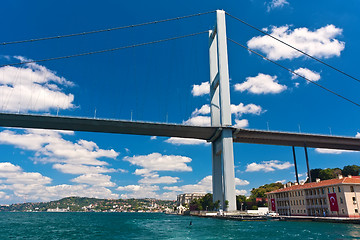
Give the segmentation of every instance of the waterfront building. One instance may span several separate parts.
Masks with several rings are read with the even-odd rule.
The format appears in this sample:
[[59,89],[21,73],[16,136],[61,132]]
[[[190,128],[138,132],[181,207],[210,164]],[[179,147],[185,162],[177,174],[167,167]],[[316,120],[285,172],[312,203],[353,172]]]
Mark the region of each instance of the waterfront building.
[[177,195],[177,206],[189,206],[189,205],[192,200],[201,198],[205,196],[207,194],[205,193],[183,193],[185,194],[181,194]]
[[359,211],[360,189],[360,176],[352,176],[344,177],[340,175],[337,179],[324,180],[316,179],[316,182],[300,184],[293,184],[289,183],[284,185],[284,188],[267,193],[269,210],[278,213],[279,215],[298,216],[319,216],[342,217],[351,217],[360,218]]

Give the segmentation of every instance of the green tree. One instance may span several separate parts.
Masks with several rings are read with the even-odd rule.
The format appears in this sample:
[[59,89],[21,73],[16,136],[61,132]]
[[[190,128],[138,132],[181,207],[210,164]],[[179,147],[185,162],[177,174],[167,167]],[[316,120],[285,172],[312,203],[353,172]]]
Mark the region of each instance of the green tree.
[[333,179],[337,177],[336,172],[335,174],[334,169],[326,168],[327,169],[322,169],[319,173],[319,177],[322,181],[323,180]]
[[311,178],[313,183],[314,182],[316,181],[316,178],[320,178],[320,171],[323,169],[318,168],[316,169],[311,169],[310,172]]
[[213,210],[218,210],[220,206],[220,200],[218,200],[214,202],[214,206]]
[[226,199],[224,203],[225,205],[225,209],[227,210],[229,205],[229,201],[227,200]]
[[342,170],[339,168],[334,168],[334,172],[336,177],[340,175],[342,175]]
[[214,209],[213,196],[211,193],[207,193],[204,197],[202,197],[200,201],[202,206],[203,210],[212,210]]
[[237,210],[245,210],[246,205],[247,207],[246,200],[246,196],[244,195],[238,195],[237,197],[236,195],[236,200]]
[[254,188],[251,190],[251,194],[250,199],[255,202],[256,198],[266,198],[266,194],[265,193],[273,191],[279,189],[283,187],[283,184],[278,182],[279,183],[272,183],[263,185],[258,188]]
[[189,207],[190,211],[199,211],[203,210],[201,202],[201,199],[193,199],[190,203]]
[[354,176],[358,176],[360,172],[360,166],[354,165],[347,165],[349,166],[344,166],[343,171],[342,169],[342,174],[345,176],[351,175]]

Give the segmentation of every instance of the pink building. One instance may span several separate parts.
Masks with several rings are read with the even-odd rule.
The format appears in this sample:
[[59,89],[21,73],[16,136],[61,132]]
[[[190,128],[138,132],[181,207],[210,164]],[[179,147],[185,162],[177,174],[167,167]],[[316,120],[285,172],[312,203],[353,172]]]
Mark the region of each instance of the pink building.
[[305,216],[320,216],[343,217],[351,217],[360,218],[359,211],[360,189],[360,176],[352,176],[344,177],[340,176],[336,179],[324,180],[316,179],[316,182],[292,185],[291,183],[284,185],[284,188],[267,193],[268,201],[269,211],[276,212],[280,215]]

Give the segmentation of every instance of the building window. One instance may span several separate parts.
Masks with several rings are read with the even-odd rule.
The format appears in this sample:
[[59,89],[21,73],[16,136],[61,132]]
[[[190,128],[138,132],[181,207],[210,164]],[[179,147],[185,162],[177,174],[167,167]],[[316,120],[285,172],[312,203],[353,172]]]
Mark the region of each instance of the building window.
[[358,213],[358,209],[355,209],[355,213]]
[[353,192],[354,192],[354,187],[352,186],[350,186],[350,191]]
[[330,193],[330,188],[328,188],[328,193]]
[[353,197],[352,196],[353,204],[356,204],[356,199],[357,198]]
[[341,192],[341,189],[339,185],[338,190],[338,192]]
[[340,203],[343,204],[343,200],[340,196]]
[[326,193],[325,192],[323,187],[321,190],[322,190],[322,194]]
[[302,199],[303,205],[305,205],[304,199],[303,201]]
[[343,209],[342,208],[342,213],[345,214],[345,210]]
[[333,187],[333,193],[337,192],[335,191],[335,187]]

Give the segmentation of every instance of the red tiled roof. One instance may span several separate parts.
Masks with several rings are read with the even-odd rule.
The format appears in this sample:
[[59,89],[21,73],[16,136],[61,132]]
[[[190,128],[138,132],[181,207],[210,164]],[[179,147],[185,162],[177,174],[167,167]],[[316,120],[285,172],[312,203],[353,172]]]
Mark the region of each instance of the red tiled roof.
[[290,191],[294,190],[307,189],[320,187],[333,185],[342,184],[360,184],[360,176],[354,176],[350,177],[345,177],[341,179],[333,179],[325,180],[318,182],[304,183],[306,184],[300,185],[294,185],[290,187],[283,188],[281,189],[275,190],[271,192],[266,193],[266,194],[282,192]]

